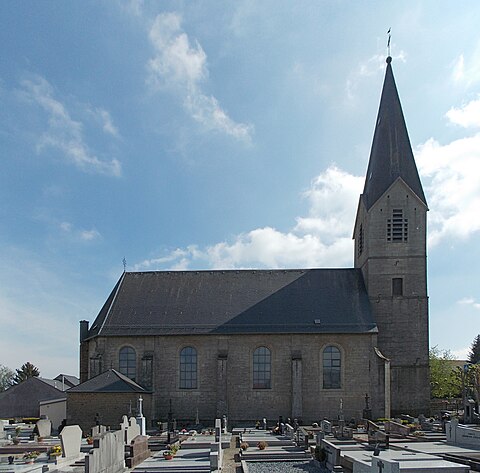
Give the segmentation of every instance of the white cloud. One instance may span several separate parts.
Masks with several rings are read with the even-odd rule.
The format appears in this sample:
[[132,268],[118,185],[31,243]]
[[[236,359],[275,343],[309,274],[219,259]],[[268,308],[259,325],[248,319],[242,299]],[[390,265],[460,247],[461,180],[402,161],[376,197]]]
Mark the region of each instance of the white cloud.
[[446,117],[450,120],[451,123],[459,125],[466,128],[480,128],[480,98],[476,100],[473,100],[461,108],[457,108],[453,107],[446,113]]
[[480,81],[480,48],[478,45],[470,58],[467,61],[463,53],[458,56],[453,63],[451,76],[454,83],[458,86],[468,88]]
[[455,360],[467,360],[469,356],[470,348],[468,347],[462,347],[464,348],[460,348],[452,350],[451,351],[451,352]]
[[197,41],[191,42],[188,36],[182,29],[180,15],[175,13],[165,13],[157,16],[150,30],[149,37],[155,49],[155,56],[149,61],[148,66],[150,74],[149,81],[152,86],[159,90],[167,88],[176,91],[183,99],[183,103],[185,108],[193,118],[208,130],[216,130],[249,143],[254,129],[250,124],[237,123],[231,119],[215,97],[207,95],[202,91],[201,83],[208,78],[207,56],[202,47]]
[[87,110],[91,113],[95,117],[101,125],[104,132],[111,135],[115,137],[119,137],[119,132],[117,128],[114,124],[110,113],[102,108],[95,108]]
[[474,298],[469,297],[461,299],[457,302],[458,304],[470,306],[476,309],[480,310],[480,303],[475,300]]
[[[385,54],[375,54],[365,61],[359,64],[356,68],[350,75],[346,82],[345,87],[346,95],[349,100],[353,100],[356,96],[356,92],[359,81],[377,74],[385,72],[385,61],[386,59]],[[393,61],[397,60],[406,63],[406,53],[401,49],[398,54],[392,55]]]
[[[121,166],[119,161],[115,159],[108,161],[99,159],[89,148],[85,141],[83,134],[83,124],[79,121],[72,119],[65,105],[55,98],[53,88],[46,79],[37,75],[34,79],[22,81],[24,96],[38,104],[48,114],[48,131],[43,134],[38,143],[38,150],[41,151],[49,147],[61,151],[67,159],[83,170],[108,175],[121,176]],[[115,130],[107,112],[103,117],[104,122],[103,127],[111,133]]]
[[63,233],[68,235],[74,239],[82,241],[92,241],[101,238],[101,234],[95,229],[86,230],[84,229],[76,229],[72,223],[66,222],[61,222],[58,226]]
[[[458,139],[444,145],[432,138],[417,147],[416,154],[416,159],[420,174],[424,177],[424,185],[428,199],[430,209],[429,222],[429,245],[435,245],[445,238],[465,239],[480,230],[480,222],[478,218],[478,210],[480,206],[480,132],[472,135]],[[447,117],[454,122],[468,127],[475,119],[475,112],[478,106],[476,100],[453,112],[448,112]]]
[[203,248],[193,245],[173,251],[161,257],[143,261],[135,266],[135,270],[162,268],[177,269],[186,269],[194,267],[225,268],[267,267],[272,268],[295,267],[335,267],[351,265],[352,253],[352,243],[351,236],[355,213],[363,178],[353,176],[332,165],[313,181],[311,187],[302,194],[309,202],[309,216],[298,218],[295,227],[285,233],[271,227],[261,227],[239,235],[229,242],[222,242]]

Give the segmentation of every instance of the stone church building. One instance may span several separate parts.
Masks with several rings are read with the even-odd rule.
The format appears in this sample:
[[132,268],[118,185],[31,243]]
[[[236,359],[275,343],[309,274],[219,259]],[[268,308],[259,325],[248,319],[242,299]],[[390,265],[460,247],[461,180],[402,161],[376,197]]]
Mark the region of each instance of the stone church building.
[[[428,304],[426,274],[426,201],[414,159],[389,57],[380,102],[364,189],[360,196],[354,230],[354,269],[311,269],[124,272],[91,326],[85,321],[80,322],[80,376],[83,386],[112,368],[137,384],[148,398],[147,419],[166,420],[170,407],[175,419],[193,422],[195,418],[210,422],[216,416],[227,415],[231,422],[284,417],[298,418],[306,422],[337,418],[341,402],[345,419],[361,418],[367,393],[373,418],[399,413],[427,413],[429,409],[428,334]],[[77,419],[80,415],[73,402],[67,409],[69,422]]]

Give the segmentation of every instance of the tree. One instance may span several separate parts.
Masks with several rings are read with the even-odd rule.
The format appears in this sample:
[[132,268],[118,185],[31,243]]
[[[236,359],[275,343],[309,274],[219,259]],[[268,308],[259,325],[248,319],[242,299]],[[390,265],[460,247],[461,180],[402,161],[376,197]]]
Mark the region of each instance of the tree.
[[14,384],[14,378],[15,374],[13,370],[12,370],[6,366],[0,364],[0,392],[4,391],[10,387]]
[[468,357],[468,361],[473,364],[477,364],[480,363],[480,335],[477,335],[472,343]]
[[452,362],[453,357],[448,350],[441,351],[437,346],[430,348],[429,355],[430,373],[431,395],[432,398],[449,398],[460,397],[462,393],[462,383]]
[[16,369],[16,373],[14,379],[14,384],[19,384],[27,379],[32,377],[36,377],[40,375],[38,368],[29,362],[25,363],[25,365],[24,363],[20,369]]

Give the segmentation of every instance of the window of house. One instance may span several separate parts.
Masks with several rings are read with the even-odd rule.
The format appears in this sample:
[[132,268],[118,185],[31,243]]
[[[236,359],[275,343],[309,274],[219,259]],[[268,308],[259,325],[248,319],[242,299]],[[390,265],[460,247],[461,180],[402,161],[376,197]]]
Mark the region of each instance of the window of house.
[[195,348],[191,347],[186,347],[181,350],[180,355],[180,381],[179,385],[180,389],[197,389],[197,352]]
[[270,350],[266,347],[258,347],[253,354],[253,389],[271,389],[271,354]]
[[327,346],[323,351],[323,389],[337,389],[341,388],[341,355],[340,351],[337,347],[333,346]]
[[392,281],[392,295],[395,296],[403,296],[403,278],[393,278]]
[[131,347],[123,347],[119,353],[119,370],[120,372],[134,381],[136,380],[136,354],[135,350]]
[[404,218],[402,209],[393,209],[392,214],[392,218],[387,219],[387,241],[394,242],[408,242],[408,219]]

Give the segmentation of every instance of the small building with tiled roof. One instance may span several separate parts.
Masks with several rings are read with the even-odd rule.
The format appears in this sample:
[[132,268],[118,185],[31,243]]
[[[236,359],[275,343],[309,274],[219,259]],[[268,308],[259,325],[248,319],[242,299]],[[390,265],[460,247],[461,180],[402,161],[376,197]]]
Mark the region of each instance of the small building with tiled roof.
[[145,412],[149,420],[166,420],[170,409],[175,418],[188,422],[198,417],[210,423],[214,417],[225,415],[232,421],[250,421],[263,418],[276,419],[281,415],[309,422],[325,418],[336,419],[342,404],[345,418],[359,418],[364,414],[366,394],[373,417],[389,417],[392,412],[427,413],[429,398],[428,365],[428,305],[426,279],[426,202],[411,148],[389,57],[386,71],[364,189],[360,197],[353,235],[355,258],[354,269],[320,269],[124,272],[91,325],[86,321],[80,322],[80,385],[68,392],[73,394],[97,379],[108,368],[113,368],[151,392],[151,402]]

